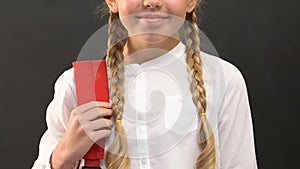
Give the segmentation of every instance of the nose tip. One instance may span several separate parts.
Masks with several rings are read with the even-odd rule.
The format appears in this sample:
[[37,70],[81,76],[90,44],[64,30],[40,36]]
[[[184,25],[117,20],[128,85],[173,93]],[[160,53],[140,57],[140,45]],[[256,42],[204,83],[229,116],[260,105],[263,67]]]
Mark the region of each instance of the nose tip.
[[161,5],[161,1],[159,0],[144,0],[143,3],[144,6],[148,8],[159,8]]

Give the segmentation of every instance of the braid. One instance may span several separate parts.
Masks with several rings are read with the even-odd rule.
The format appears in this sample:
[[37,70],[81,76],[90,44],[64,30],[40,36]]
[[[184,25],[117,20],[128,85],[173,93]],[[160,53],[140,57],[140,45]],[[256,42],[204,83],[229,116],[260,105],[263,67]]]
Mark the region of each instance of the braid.
[[186,60],[188,68],[190,85],[190,89],[192,93],[192,97],[193,101],[196,106],[199,113],[200,118],[199,135],[200,142],[199,143],[199,147],[202,153],[198,156],[196,166],[197,169],[214,169],[216,165],[216,155],[215,142],[213,132],[207,119],[205,115],[201,114],[206,112],[206,91],[204,86],[203,73],[202,61],[200,57],[200,40],[198,34],[197,18],[195,8],[191,13],[187,13],[186,18],[187,22],[184,24],[185,28],[186,38],[185,40],[186,44],[186,50],[187,56]]
[[[110,12],[110,16],[109,25],[110,23],[108,34],[108,50],[107,54],[108,58],[108,66],[110,69],[110,93],[113,105],[112,108],[113,113],[113,117],[115,121],[121,121],[123,116],[124,106],[124,66],[122,62],[124,61],[123,51],[126,41],[123,37],[126,37],[126,33],[125,29],[122,25],[118,20],[119,16],[118,13],[114,13]],[[130,162],[128,155],[128,150],[127,152],[128,147],[126,135],[125,131],[121,123],[117,122],[115,129],[115,137],[114,142],[109,149],[107,153],[106,159],[107,169],[125,169],[129,168]]]

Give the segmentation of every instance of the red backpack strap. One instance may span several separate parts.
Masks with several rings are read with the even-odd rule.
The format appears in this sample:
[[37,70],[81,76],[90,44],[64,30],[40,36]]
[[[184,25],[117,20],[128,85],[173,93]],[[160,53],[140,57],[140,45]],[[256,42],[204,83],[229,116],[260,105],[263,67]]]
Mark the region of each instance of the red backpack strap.
[[[106,64],[106,60],[92,60],[90,61],[81,61],[73,62],[74,73],[76,89],[77,101],[77,106],[87,103],[91,101],[100,101],[109,102],[109,95],[108,82]],[[83,158],[85,161],[85,168],[99,168],[100,164],[100,159],[104,159],[104,149],[96,144],[94,144],[88,152]]]

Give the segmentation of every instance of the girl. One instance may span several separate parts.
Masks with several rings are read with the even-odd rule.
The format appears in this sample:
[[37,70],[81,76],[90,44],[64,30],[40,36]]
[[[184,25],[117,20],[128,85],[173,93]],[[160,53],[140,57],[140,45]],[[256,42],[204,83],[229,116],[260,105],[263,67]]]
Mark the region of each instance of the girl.
[[[39,156],[32,168],[77,168],[81,165],[80,161],[94,143],[107,137],[105,159],[102,168],[116,169],[139,168],[144,169],[149,168],[196,169],[213,169],[217,168],[226,169],[257,169],[251,118],[246,86],[240,72],[231,64],[223,60],[201,52],[199,47],[200,43],[197,24],[196,7],[200,0],[106,0],[110,13],[110,20],[107,59],[109,74],[110,99],[112,103],[100,102],[91,102],[80,106],[76,106],[76,98],[73,68],[66,71],[60,76],[55,85],[55,95],[47,110],[47,121],[48,129],[41,138]],[[183,29],[184,39],[180,41],[179,29]],[[105,120],[104,116],[113,116]],[[120,24],[116,24],[120,20]]]

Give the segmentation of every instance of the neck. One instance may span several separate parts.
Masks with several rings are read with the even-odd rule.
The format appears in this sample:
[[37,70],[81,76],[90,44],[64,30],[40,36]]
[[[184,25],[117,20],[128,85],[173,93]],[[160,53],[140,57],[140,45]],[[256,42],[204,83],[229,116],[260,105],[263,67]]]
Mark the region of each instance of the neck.
[[179,40],[175,38],[170,37],[160,41],[156,43],[150,43],[146,41],[140,37],[136,36],[132,37],[129,37],[126,44],[124,48],[124,64],[130,64],[134,63],[141,64],[147,61],[151,60],[160,56],[171,50],[173,48],[179,43]]

